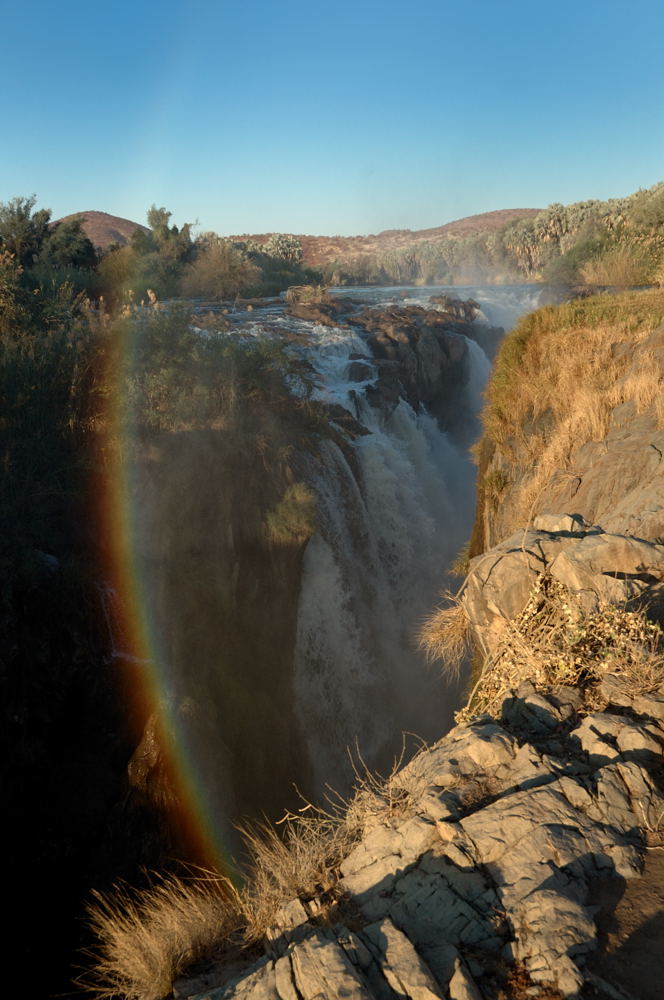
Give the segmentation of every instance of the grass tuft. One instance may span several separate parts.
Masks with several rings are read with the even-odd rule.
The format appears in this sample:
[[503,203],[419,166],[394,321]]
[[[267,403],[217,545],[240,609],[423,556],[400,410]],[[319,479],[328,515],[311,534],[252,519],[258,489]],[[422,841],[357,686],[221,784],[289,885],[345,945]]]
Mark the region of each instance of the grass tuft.
[[225,878],[211,874],[189,879],[173,876],[166,877],[157,885],[139,892],[117,886],[112,894],[94,893],[95,901],[89,908],[88,914],[91,928],[100,943],[89,953],[94,963],[78,982],[100,1000],[122,997],[126,1000],[161,1000],[171,993],[174,980],[195,962],[212,953],[222,943],[240,930],[242,909],[237,892]]
[[469,647],[469,622],[461,600],[449,591],[445,591],[442,596],[447,605],[436,609],[424,622],[419,630],[418,639],[419,645],[430,662],[443,660],[443,672],[449,676],[457,677]]
[[316,503],[315,496],[307,485],[298,481],[287,488],[282,498],[273,510],[267,513],[265,520],[265,527],[268,538],[274,544],[279,545],[300,544],[308,540],[315,531]]

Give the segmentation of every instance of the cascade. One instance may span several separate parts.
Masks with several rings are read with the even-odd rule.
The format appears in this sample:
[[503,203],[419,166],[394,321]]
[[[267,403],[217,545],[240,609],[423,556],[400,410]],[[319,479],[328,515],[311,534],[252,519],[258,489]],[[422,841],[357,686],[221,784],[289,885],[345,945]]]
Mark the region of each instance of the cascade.
[[[477,342],[467,340],[468,372],[461,429],[453,438],[424,409],[417,414],[403,398],[389,416],[369,403],[364,391],[376,381],[373,375],[358,383],[349,378],[351,355],[371,367],[371,353],[355,332],[319,327],[311,333],[310,359],[321,380],[316,396],[344,407],[369,432],[349,442],[354,462],[333,442],[327,441],[311,478],[318,498],[318,529],[305,550],[298,614],[294,682],[295,707],[319,790],[327,783],[344,790],[353,776],[349,755],[356,753],[371,766],[386,769],[399,751],[401,732],[409,732],[427,741],[438,737],[450,727],[459,698],[458,684],[441,681],[438,668],[427,665],[417,646],[417,628],[434,606],[448,579],[446,570],[470,534],[474,511],[474,470],[467,447],[477,436],[482,393],[491,365]],[[462,289],[460,295],[478,299],[482,307],[479,321],[512,325],[518,315],[534,307],[539,290],[527,289]],[[369,290],[367,298],[377,305],[395,302],[425,305],[432,290],[409,290],[407,299],[391,290]]]
[[[232,331],[243,338],[282,336],[313,370],[313,397],[328,404],[329,434],[315,432],[316,449],[297,448],[283,431],[285,482],[304,479],[316,498],[316,529],[305,547],[271,546],[265,539],[266,490],[273,489],[270,508],[277,502],[274,468],[264,481],[261,456],[241,449],[241,441],[216,430],[177,432],[156,438],[135,476],[137,558],[155,636],[159,636],[157,687],[177,744],[215,827],[247,814],[280,815],[295,783],[309,795],[323,794],[327,783],[345,794],[354,780],[349,749],[373,769],[388,770],[400,750],[403,731],[430,742],[449,729],[460,700],[459,687],[426,663],[417,645],[417,630],[448,582],[448,568],[470,535],[474,514],[474,468],[467,449],[479,433],[478,416],[490,364],[479,343],[458,333],[442,334],[451,350],[447,382],[449,430],[419,403],[417,378],[411,379],[407,400],[385,391],[384,377],[401,364],[373,356],[372,337],[348,315],[349,326],[324,326],[288,315],[280,305],[232,314]],[[511,326],[518,314],[534,308],[539,288],[338,290],[370,308],[399,303],[430,306],[429,296],[448,291],[480,302],[484,324]],[[114,595],[107,593],[104,607],[111,627]],[[411,359],[427,369],[427,351]],[[124,648],[120,635],[113,650]]]

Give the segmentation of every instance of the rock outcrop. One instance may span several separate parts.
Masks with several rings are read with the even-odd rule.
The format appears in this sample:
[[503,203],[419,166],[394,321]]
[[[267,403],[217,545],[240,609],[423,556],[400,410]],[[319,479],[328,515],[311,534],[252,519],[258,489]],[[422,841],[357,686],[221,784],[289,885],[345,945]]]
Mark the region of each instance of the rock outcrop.
[[364,836],[342,864],[332,898],[294,900],[281,910],[265,956],[238,978],[224,984],[211,972],[205,981],[177,983],[176,998],[228,1000],[232,997],[293,1000],[346,996],[390,1000],[403,997],[478,1000],[499,997],[576,997],[591,982],[600,998],[622,997],[585,964],[597,945],[595,890],[600,883],[638,878],[643,864],[643,829],[655,829],[661,820],[664,798],[656,780],[664,741],[664,695],[634,701],[619,685],[603,711],[581,716],[579,694],[572,688],[541,696],[527,683],[504,702],[500,719],[482,716],[456,728],[434,746],[422,752],[397,775],[402,796],[369,824]]
[[389,306],[381,309],[368,308],[352,316],[350,321],[368,334],[368,340],[378,372],[377,384],[366,392],[370,402],[389,413],[403,397],[417,412],[423,408],[437,418],[444,429],[462,433],[468,421],[467,408],[464,404],[470,369],[468,339],[477,339],[481,330],[497,341],[503,334],[502,329],[474,326],[471,308],[466,318],[447,310],[425,309],[419,306]]
[[491,654],[506,623],[519,615],[526,606],[536,580],[541,574],[547,574],[580,599],[582,605],[591,610],[602,601],[618,605],[645,600],[655,611],[661,603],[664,590],[664,545],[623,534],[608,532],[598,525],[589,525],[578,515],[548,515],[535,516],[532,530],[520,531],[485,553],[472,559],[463,594],[463,603],[475,637],[485,654]]

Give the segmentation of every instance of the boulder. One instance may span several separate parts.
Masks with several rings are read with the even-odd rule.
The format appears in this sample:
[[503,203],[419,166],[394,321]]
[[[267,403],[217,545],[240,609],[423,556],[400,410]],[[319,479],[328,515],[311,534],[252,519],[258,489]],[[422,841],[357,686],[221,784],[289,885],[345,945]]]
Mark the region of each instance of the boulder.
[[601,527],[588,525],[578,514],[546,514],[536,517],[534,529],[517,533],[482,555],[472,559],[463,595],[463,604],[474,633],[484,653],[492,654],[507,622],[520,614],[527,604],[538,576],[548,574],[564,586],[589,609],[596,608],[600,601],[621,604],[638,599],[647,599],[654,603],[661,598],[664,590],[664,545],[624,535],[605,532]]

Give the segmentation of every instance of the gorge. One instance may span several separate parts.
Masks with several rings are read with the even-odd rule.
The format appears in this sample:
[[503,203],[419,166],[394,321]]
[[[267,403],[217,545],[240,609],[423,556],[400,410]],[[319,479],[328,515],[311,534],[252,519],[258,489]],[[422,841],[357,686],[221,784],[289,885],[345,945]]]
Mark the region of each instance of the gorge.
[[[470,534],[474,505],[474,470],[467,450],[478,432],[477,418],[490,362],[477,340],[494,351],[505,328],[537,302],[538,287],[462,290],[479,302],[476,319],[452,316],[444,304],[425,309],[442,289],[346,290],[335,299],[331,318],[320,304],[322,323],[291,315],[279,304],[226,314],[230,334],[251,340],[278,339],[305,365],[307,383],[293,384],[295,394],[306,392],[324,423],[313,432],[276,426],[281,417],[272,410],[257,417],[264,454],[247,454],[241,437],[212,431],[180,431],[150,437],[132,474],[133,545],[152,628],[161,641],[155,646],[160,700],[177,743],[208,811],[206,827],[225,831],[218,847],[223,857],[237,848],[232,826],[239,816],[264,812],[275,818],[298,801],[292,787],[319,799],[327,785],[346,795],[354,779],[349,754],[356,753],[370,768],[389,769],[406,731],[428,741],[449,727],[460,696],[453,683],[448,689],[417,648],[416,632],[444,586],[449,565]],[[309,523],[266,542],[265,525],[275,513],[295,517],[298,499]],[[148,795],[158,774],[136,767]]]

